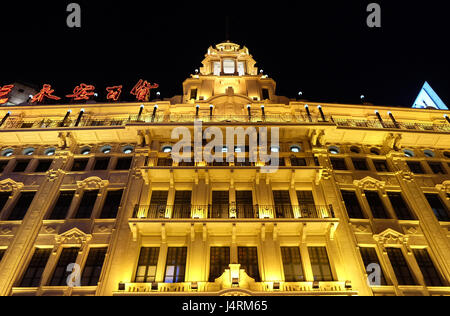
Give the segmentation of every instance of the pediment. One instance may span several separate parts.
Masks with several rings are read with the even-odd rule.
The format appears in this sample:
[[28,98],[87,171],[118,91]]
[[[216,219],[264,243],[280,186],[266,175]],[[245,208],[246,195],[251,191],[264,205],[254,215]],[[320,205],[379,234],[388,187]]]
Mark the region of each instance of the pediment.
[[386,183],[385,181],[381,181],[369,176],[366,177],[360,180],[354,180],[354,185],[362,189],[363,190],[376,190],[384,188]]

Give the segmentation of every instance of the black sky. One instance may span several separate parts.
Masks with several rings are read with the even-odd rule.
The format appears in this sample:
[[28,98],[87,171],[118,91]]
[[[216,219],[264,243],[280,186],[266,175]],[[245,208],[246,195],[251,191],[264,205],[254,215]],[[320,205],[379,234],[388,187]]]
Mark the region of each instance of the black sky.
[[[364,94],[369,102],[381,105],[410,107],[426,79],[446,104],[450,105],[450,51],[449,47],[450,29],[445,2],[430,0],[416,3],[411,1],[295,1],[296,4],[278,1],[270,2],[231,2],[217,7],[216,2],[134,1],[123,1],[119,4],[107,1],[74,1],[52,1],[17,2],[9,7],[2,6],[0,23],[3,47],[0,53],[1,60],[0,85],[11,83],[18,80],[41,85],[49,82],[55,87],[57,96],[70,93],[74,86],[82,82],[96,85],[101,99],[105,86],[123,84],[129,91],[140,78],[159,83],[164,97],[181,94],[182,83],[200,64],[208,47],[225,40],[225,16],[230,16],[230,39],[234,42],[247,46],[261,69],[277,81],[277,94],[295,97],[300,89],[310,101],[359,103],[359,95]],[[71,2],[82,4],[82,30],[69,30],[66,26],[66,5]],[[367,3],[378,2],[382,8],[382,29],[369,29],[366,25]]]

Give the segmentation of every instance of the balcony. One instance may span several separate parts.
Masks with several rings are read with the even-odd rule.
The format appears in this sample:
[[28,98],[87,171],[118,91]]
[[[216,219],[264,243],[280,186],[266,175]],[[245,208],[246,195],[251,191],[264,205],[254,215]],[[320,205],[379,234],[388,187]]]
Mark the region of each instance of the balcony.
[[390,129],[410,131],[436,132],[441,133],[446,133],[450,132],[450,124],[415,123],[397,122],[396,123],[387,121],[382,122],[378,120],[366,120],[344,119],[335,119],[333,120],[337,127],[350,128],[378,129]]
[[245,219],[298,219],[302,218],[319,219],[324,219],[335,218],[335,216],[332,205],[292,205],[288,204],[276,205],[228,204],[197,205],[183,204],[167,205],[165,204],[156,204],[152,205],[136,205],[133,214],[133,219],[230,219],[234,220]]

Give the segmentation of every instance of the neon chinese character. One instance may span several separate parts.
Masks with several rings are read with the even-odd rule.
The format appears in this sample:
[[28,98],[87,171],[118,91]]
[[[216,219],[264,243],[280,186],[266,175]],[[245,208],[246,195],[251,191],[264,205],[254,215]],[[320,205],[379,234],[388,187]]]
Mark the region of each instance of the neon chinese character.
[[121,95],[123,86],[121,85],[119,86],[107,87],[106,89],[108,93],[107,96],[107,100],[116,101],[118,101],[120,96]]
[[157,84],[152,85],[149,83],[141,79],[136,85],[131,92],[131,94],[136,96],[137,101],[148,101],[150,94],[151,89],[156,89],[160,86]]
[[14,87],[14,85],[6,85],[2,87],[0,85],[0,104],[6,104],[9,99],[8,95],[12,90]]
[[66,95],[67,98],[72,98],[75,100],[89,100],[91,96],[94,96],[95,92],[95,87],[92,85],[87,85],[83,83],[76,87],[75,87],[72,95]]
[[43,98],[47,98],[55,100],[59,100],[62,98],[53,95],[54,89],[51,88],[51,85],[47,84],[44,84],[42,90],[38,93],[32,98],[31,103],[36,103],[36,102],[40,103],[45,99]]

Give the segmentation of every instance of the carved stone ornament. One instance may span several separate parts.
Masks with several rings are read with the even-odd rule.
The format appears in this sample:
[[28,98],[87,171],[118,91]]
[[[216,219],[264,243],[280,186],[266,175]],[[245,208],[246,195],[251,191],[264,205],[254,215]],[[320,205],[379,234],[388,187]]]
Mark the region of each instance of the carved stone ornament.
[[1,181],[0,182],[0,192],[5,192],[16,191],[22,189],[24,185],[23,183],[15,182],[14,180],[10,179],[6,179]]
[[55,236],[56,245],[54,249],[54,252],[56,252],[59,246],[62,245],[68,244],[69,245],[80,245],[81,247],[81,252],[85,248],[88,242],[92,239],[92,235],[84,233],[84,232],[79,229],[75,227],[59,235]]
[[364,191],[365,190],[383,190],[385,186],[386,182],[382,181],[380,181],[369,176],[363,179],[359,180],[354,180],[353,183],[354,185]]
[[407,182],[411,182],[414,181],[414,173],[411,172],[406,170],[403,170],[396,172],[396,176],[397,175],[401,176],[402,179]]
[[374,240],[378,243],[384,247],[386,246],[393,245],[403,245],[408,249],[409,249],[408,244],[409,240],[408,236],[389,228],[390,229],[387,229],[381,233],[373,236]]
[[102,189],[103,188],[107,186],[108,186],[109,182],[108,180],[102,180],[101,178],[97,177],[90,177],[82,181],[77,181],[77,187],[81,189],[88,190]]
[[441,184],[439,184],[435,186],[437,190],[442,192],[446,194],[450,194],[450,181],[445,181]]

